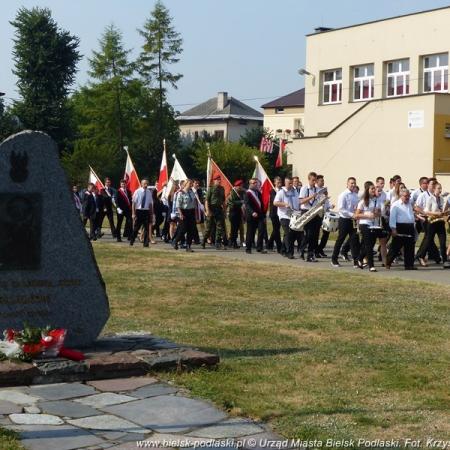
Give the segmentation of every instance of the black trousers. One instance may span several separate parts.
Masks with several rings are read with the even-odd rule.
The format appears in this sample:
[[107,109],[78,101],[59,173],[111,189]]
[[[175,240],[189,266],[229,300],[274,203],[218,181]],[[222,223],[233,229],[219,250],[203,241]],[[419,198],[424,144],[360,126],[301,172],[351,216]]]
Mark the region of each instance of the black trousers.
[[304,228],[305,236],[304,246],[302,249],[303,252],[307,247],[308,257],[309,258],[313,257],[317,251],[318,247],[318,241],[320,232],[320,228],[322,221],[322,217],[316,216],[306,224]]
[[98,223],[97,216],[91,216],[89,217],[84,217],[83,220],[83,224],[84,228],[89,220],[89,238],[92,239],[97,237],[98,231]]
[[430,232],[430,224],[428,220],[422,223],[422,228],[424,232],[424,237],[422,241],[416,256],[419,257],[425,257],[427,253],[430,258],[436,260],[440,259],[438,250],[434,240],[434,236],[432,239],[427,238]]
[[279,252],[281,252],[282,248],[281,235],[280,230],[281,226],[279,217],[277,216],[271,216],[272,228],[272,232],[269,238],[268,243],[268,248],[272,250],[274,247],[274,242],[276,245],[278,253]]
[[283,251],[286,256],[294,256],[294,246],[295,240],[300,239],[301,232],[295,231],[289,228],[290,219],[280,219],[281,228],[283,229]]
[[174,240],[174,243],[177,244],[183,239],[184,235],[186,235],[186,243],[188,248],[190,248],[194,237],[194,229],[196,228],[195,211],[194,209],[180,209],[183,215],[183,219],[179,222]]
[[99,232],[101,232],[101,230],[105,216],[109,219],[108,220],[110,227],[111,233],[113,237],[116,237],[116,229],[114,223],[114,216],[112,210],[110,211],[101,211],[99,214]]
[[427,231],[424,238],[423,244],[417,253],[417,258],[424,258],[428,250],[432,249],[432,245],[435,245],[434,239],[437,234],[439,242],[439,248],[440,254],[442,261],[447,262],[446,245],[446,227],[444,221],[435,221],[437,222],[427,224]]
[[231,212],[229,216],[230,224],[231,224],[230,233],[230,245],[237,245],[237,240],[241,223],[242,223],[242,213],[240,209],[238,212]]
[[258,231],[256,246],[257,251],[263,250],[264,228],[264,217],[260,217],[254,218],[255,217],[247,218],[246,242],[246,251],[250,251],[254,243],[256,231]]
[[407,235],[411,237],[401,236],[392,237],[392,244],[389,250],[387,257],[387,264],[391,265],[393,260],[400,252],[401,248],[405,249],[404,250],[404,264],[405,268],[409,268],[414,266],[415,235],[415,228],[414,224],[406,224],[398,223],[396,229],[397,233]]
[[330,232],[325,230],[322,230],[322,235],[318,248],[318,252],[323,252],[327,244],[329,238]]
[[131,238],[132,230],[132,222],[131,211],[130,213],[124,214],[117,214],[117,226],[116,231],[117,239],[120,240],[122,235],[121,234],[122,224],[125,218],[125,225],[123,235],[123,237],[127,237],[129,239]]
[[348,235],[350,239],[350,247],[352,255],[353,260],[356,261],[358,260],[359,252],[359,241],[357,231],[354,227],[353,219],[343,218],[339,218],[338,225],[338,237],[335,244],[332,256],[332,261],[338,261],[339,253],[344,242]]
[[132,234],[130,241],[130,243],[134,243],[135,240],[141,227],[143,227],[144,231],[144,240],[143,244],[145,248],[149,246],[149,231],[150,215],[149,210],[136,210],[136,216]]
[[359,261],[362,263],[365,257],[367,257],[368,261],[369,268],[374,267],[373,248],[377,239],[376,234],[373,230],[370,229],[368,225],[361,224],[359,228],[362,236],[362,240],[360,248]]

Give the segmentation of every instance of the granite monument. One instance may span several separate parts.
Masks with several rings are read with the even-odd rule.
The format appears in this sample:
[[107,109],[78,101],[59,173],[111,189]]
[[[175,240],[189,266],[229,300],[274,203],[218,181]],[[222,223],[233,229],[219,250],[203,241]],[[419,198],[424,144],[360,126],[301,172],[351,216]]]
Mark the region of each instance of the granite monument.
[[21,329],[23,325],[60,327],[68,329],[66,345],[80,347],[88,345],[96,339],[109,317],[109,306],[104,283],[98,268],[92,248],[73,202],[69,184],[60,162],[56,145],[50,137],[40,132],[25,131],[8,138],[0,146],[0,332],[9,327]]

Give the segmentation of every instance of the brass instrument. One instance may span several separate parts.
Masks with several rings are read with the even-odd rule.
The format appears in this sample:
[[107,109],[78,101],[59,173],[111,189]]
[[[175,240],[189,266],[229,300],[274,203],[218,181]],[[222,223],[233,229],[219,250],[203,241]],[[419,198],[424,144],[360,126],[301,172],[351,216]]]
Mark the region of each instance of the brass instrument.
[[311,221],[311,220],[318,215],[324,215],[324,205],[326,201],[329,197],[324,195],[318,202],[318,203],[301,215],[296,214],[292,214],[289,227],[295,231],[303,231],[305,225]]
[[[444,222],[448,221],[450,213],[450,210],[446,211],[447,212],[442,211],[442,215],[440,216],[428,216],[428,220],[430,224],[435,223],[440,221]],[[446,192],[447,193],[442,194],[441,197],[441,198],[445,198],[450,194]],[[445,208],[446,201],[444,201],[442,207]]]

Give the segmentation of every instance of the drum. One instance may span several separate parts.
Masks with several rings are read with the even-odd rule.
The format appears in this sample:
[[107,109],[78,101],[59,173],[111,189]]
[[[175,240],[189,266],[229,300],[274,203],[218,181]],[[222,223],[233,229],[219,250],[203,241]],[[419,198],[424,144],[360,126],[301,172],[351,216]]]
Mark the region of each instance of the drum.
[[327,212],[326,211],[322,224],[322,229],[325,231],[332,232],[336,232],[338,229],[338,225],[339,217],[338,213],[331,211]]

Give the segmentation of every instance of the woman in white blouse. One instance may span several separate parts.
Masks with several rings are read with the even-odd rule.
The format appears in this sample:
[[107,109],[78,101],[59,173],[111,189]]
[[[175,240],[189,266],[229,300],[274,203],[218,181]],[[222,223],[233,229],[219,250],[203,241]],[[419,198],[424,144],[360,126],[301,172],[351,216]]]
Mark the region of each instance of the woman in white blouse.
[[367,182],[365,185],[365,189],[361,200],[358,205],[354,216],[359,220],[359,227],[362,238],[362,242],[358,264],[360,268],[364,268],[363,260],[367,257],[370,272],[376,272],[374,265],[373,248],[377,238],[376,229],[370,228],[379,225],[381,214],[381,205],[377,205],[378,198],[376,195],[376,186],[371,182]]

